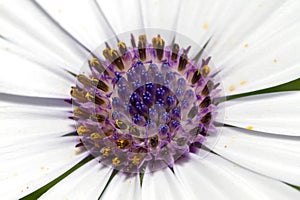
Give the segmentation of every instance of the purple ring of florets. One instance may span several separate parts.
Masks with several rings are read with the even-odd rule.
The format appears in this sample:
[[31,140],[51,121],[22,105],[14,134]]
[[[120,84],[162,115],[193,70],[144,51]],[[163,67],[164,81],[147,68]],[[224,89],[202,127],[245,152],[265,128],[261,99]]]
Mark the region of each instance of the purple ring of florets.
[[195,144],[201,145],[207,135],[212,134],[215,129],[213,122],[217,112],[212,99],[218,92],[214,83],[214,77],[210,75],[210,70],[209,66],[210,58],[204,59],[200,62],[188,58],[189,48],[184,49],[175,44],[165,47],[164,42],[159,35],[152,40],[152,44],[148,43],[145,35],[140,35],[137,47],[134,37],[132,36],[132,47],[127,47],[124,42],[119,42],[117,50],[112,49],[107,45],[103,52],[105,59],[94,58],[89,61],[91,75],[87,76],[82,74],[77,77],[78,81],[77,86],[72,88],[71,94],[74,102],[74,118],[77,122],[77,131],[82,143],[89,151],[103,163],[121,171],[138,173],[144,171],[147,167],[151,171],[168,166],[172,167],[175,161],[188,151]]

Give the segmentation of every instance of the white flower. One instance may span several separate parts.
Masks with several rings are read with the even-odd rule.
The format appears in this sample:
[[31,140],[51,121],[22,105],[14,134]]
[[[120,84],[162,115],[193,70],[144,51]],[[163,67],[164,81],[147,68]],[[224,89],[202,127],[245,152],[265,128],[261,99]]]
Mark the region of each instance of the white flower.
[[[300,78],[300,58],[297,54],[300,50],[300,32],[299,15],[300,2],[295,0],[255,0],[251,1],[233,0],[196,1],[164,0],[117,0],[108,1],[66,0],[41,0],[33,1],[8,0],[0,2],[0,61],[2,70],[0,74],[0,118],[1,122],[0,163],[0,199],[33,199],[39,197],[43,199],[98,199],[101,194],[101,199],[141,199],[145,200],[164,199],[299,199],[300,192],[289,185],[300,186],[300,93],[298,90],[264,94],[249,93],[291,82]],[[72,73],[78,74],[84,62],[92,57],[92,51],[116,34],[152,28],[169,41],[174,35],[163,35],[159,29],[173,30],[190,38],[202,47],[209,41],[206,51],[212,58],[222,80],[223,93],[231,100],[219,104],[225,108],[225,118],[218,115],[215,121],[226,124],[218,136],[211,135],[202,143],[213,151],[203,159],[202,151],[191,153],[170,168],[164,168],[152,173],[145,173],[143,177],[138,174],[115,173],[113,169],[101,164],[80,147],[75,147],[79,142],[73,120],[69,119],[72,115],[73,109],[66,100],[70,99],[70,88],[77,82]],[[246,93],[245,97],[234,96]]]

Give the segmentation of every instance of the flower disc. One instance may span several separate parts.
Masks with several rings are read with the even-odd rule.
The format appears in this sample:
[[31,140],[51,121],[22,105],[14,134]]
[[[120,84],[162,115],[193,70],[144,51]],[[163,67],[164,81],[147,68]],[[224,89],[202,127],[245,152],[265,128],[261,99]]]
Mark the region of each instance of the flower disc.
[[[99,48],[94,53],[94,57],[88,60],[88,69],[83,70],[81,74],[77,76],[77,86],[72,88],[71,94],[73,98],[74,112],[74,118],[77,122],[77,132],[83,145],[102,163],[121,171],[134,173],[157,170],[168,166],[172,167],[177,160],[195,146],[201,147],[206,137],[212,134],[216,134],[214,122],[217,112],[217,106],[214,100],[220,91],[218,88],[220,84],[216,79],[216,72],[210,57],[205,57],[203,49],[199,48],[193,42],[182,36],[166,31],[162,32],[169,36],[173,36],[172,40],[166,42],[160,34],[152,35],[148,32],[144,34],[123,34],[105,43],[105,46],[100,47],[103,57],[100,58]],[[126,38],[131,40],[125,44]],[[152,39],[147,39],[151,35]]]

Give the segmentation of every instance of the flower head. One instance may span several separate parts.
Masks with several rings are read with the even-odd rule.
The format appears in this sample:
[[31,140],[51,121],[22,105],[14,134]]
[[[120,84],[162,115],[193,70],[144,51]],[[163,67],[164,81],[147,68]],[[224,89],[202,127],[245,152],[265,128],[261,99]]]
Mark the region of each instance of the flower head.
[[222,0],[207,1],[179,0],[110,0],[77,1],[63,0],[56,1],[40,0],[22,1],[11,0],[0,2],[0,60],[1,64],[0,83],[0,163],[0,199],[128,199],[132,200],[175,199],[214,199],[299,199],[299,191],[294,188],[300,185],[299,104],[300,61],[299,16],[300,1],[291,0],[256,0],[252,1]]
[[216,73],[211,73],[212,62],[210,57],[200,59],[203,53],[203,49],[194,57],[189,56],[190,45],[186,48],[181,47],[174,41],[167,41],[168,45],[160,35],[153,37],[150,44],[145,35],[140,35],[137,42],[132,33],[130,46],[120,41],[117,45],[118,50],[113,48],[107,43],[102,52],[105,59],[95,57],[89,60],[89,75],[81,74],[77,76],[78,84],[72,88],[71,93],[73,100],[75,120],[77,121],[77,132],[81,137],[81,141],[89,151],[103,163],[125,172],[144,172],[147,167],[151,171],[163,168],[167,166],[173,167],[175,161],[189,151],[194,144],[201,145],[207,135],[217,133],[213,123],[217,113],[216,108],[212,100],[218,93],[219,83],[215,83]]

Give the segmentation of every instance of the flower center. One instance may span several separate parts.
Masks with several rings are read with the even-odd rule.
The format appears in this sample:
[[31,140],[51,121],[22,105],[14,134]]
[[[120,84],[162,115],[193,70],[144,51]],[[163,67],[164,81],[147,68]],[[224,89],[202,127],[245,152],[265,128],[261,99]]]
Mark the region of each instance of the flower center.
[[95,57],[89,60],[89,70],[77,76],[78,81],[76,87],[72,88],[71,92],[74,108],[74,118],[77,123],[77,132],[86,149],[102,163],[124,172],[138,173],[146,170],[153,171],[169,166],[170,168],[184,154],[190,151],[191,146],[201,145],[207,136],[215,133],[213,120],[216,114],[216,106],[212,100],[218,92],[214,77],[215,73],[211,75],[210,58],[203,58],[199,63],[199,54],[190,60],[188,56],[191,47],[183,48],[173,42],[169,45],[165,45],[165,41],[158,35],[149,43],[145,35],[140,35],[137,42],[131,34],[131,48],[123,42],[118,42],[116,51],[107,44],[103,51],[103,59]]

